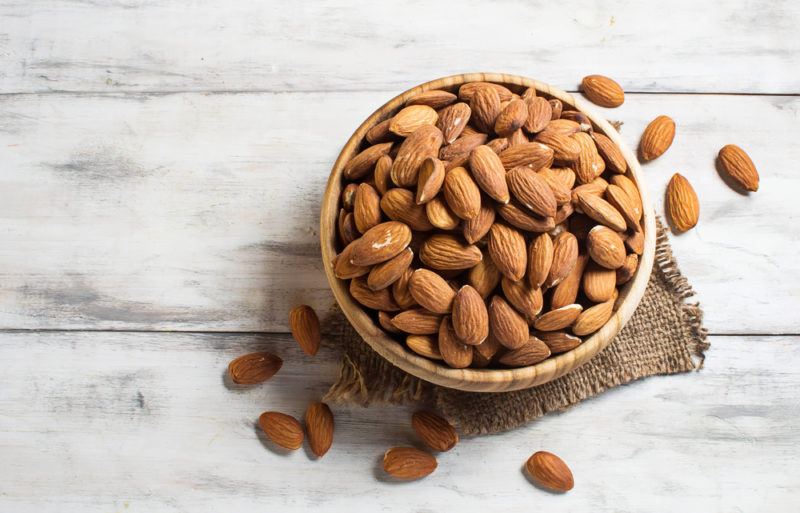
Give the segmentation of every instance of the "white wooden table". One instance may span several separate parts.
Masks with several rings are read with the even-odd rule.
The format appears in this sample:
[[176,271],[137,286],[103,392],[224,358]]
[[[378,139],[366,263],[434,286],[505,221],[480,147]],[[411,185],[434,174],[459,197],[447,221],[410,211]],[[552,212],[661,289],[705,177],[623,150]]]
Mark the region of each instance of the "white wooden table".
[[[800,200],[800,37],[800,4],[792,0],[765,1],[575,2],[370,2],[74,0],[4,0],[0,2],[0,384],[0,512],[318,511],[770,511],[796,511],[800,502],[800,320]],[[622,134],[632,146],[651,117],[669,113],[679,124],[674,146],[664,157],[645,166],[650,192],[659,199],[673,171],[689,176],[702,201],[698,229],[671,240],[682,268],[698,292],[713,346],[700,373],[652,378],[618,389],[508,434],[466,440],[441,458],[439,470],[421,483],[385,483],[377,463],[386,447],[413,442],[407,408],[338,409],[335,447],[322,461],[312,462],[304,451],[276,454],[253,424],[265,408],[298,415],[327,389],[337,370],[330,348],[306,359],[285,334],[287,309],[300,301],[324,310],[331,302],[319,258],[317,227],[319,201],[332,161],[352,130],[377,106],[406,88],[432,78],[463,71],[503,71],[531,76],[571,91],[588,72],[614,76],[628,92],[624,106],[607,114],[624,122]],[[285,356],[285,368],[266,386],[231,391],[222,380],[227,361],[241,353],[264,348]],[[552,496],[530,485],[520,470],[527,455],[542,448],[563,455],[575,472],[577,487],[565,496]],[[726,187],[713,167],[716,151],[727,142],[746,147],[761,171],[761,190],[746,197]]]

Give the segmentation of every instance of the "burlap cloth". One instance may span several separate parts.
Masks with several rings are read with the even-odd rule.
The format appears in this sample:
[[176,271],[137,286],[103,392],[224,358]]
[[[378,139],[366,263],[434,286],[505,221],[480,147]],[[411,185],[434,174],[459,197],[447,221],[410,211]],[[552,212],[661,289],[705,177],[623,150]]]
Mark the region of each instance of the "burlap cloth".
[[324,399],[332,403],[358,405],[419,403],[436,409],[451,421],[465,434],[488,434],[512,429],[552,411],[562,410],[609,389],[647,376],[680,373],[701,368],[708,344],[699,305],[685,302],[694,293],[674,260],[664,227],[659,222],[655,261],[650,281],[642,300],[633,316],[611,344],[586,364],[557,380],[525,390],[500,393],[483,393],[465,392],[432,385],[407,374],[384,360],[365,343],[339,312],[326,321],[330,343],[340,346],[343,352],[339,377]]

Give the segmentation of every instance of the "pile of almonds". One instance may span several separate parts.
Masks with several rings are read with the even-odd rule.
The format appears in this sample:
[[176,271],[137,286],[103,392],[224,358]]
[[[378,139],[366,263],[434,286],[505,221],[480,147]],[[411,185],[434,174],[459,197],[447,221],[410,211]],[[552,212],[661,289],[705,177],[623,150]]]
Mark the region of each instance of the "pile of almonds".
[[557,99],[541,97],[533,88],[515,91],[498,84],[472,81],[453,91],[429,90],[409,99],[403,108],[368,131],[364,148],[344,165],[338,233],[342,248],[333,265],[336,277],[350,280],[351,297],[372,312],[384,330],[402,338],[409,350],[452,367],[518,367],[536,364],[552,355],[571,350],[606,323],[614,311],[619,288],[634,276],[643,247],[642,206],[639,191],[631,178],[621,150],[580,112],[569,110]]

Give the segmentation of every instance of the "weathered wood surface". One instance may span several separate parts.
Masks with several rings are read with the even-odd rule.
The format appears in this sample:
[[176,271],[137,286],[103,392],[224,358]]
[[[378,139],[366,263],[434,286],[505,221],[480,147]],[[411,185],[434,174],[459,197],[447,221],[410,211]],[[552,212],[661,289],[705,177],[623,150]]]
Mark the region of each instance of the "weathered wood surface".
[[[797,395],[800,342],[797,337],[711,337],[712,348],[703,372],[644,380],[606,393],[575,408],[504,435],[465,439],[452,451],[439,457],[439,469],[422,483],[406,484],[386,482],[377,464],[384,450],[396,444],[418,444],[409,425],[409,411],[404,408],[335,409],[336,433],[332,450],[321,461],[310,461],[306,450],[281,454],[255,430],[255,421],[263,410],[274,409],[301,416],[308,402],[319,398],[336,373],[331,348],[324,347],[316,358],[305,357],[286,335],[63,333],[5,333],[0,336],[0,413],[0,510],[17,513],[59,511],[101,512],[204,511],[366,511],[528,511],[662,512],[687,511],[793,511],[800,491],[800,454]],[[520,470],[528,455],[542,448],[561,454],[575,472],[576,488],[566,496],[552,495],[532,487]],[[228,359],[255,349],[273,350],[285,358],[284,369],[265,385],[249,388],[228,388],[222,378]]]
[[562,89],[573,90],[582,76],[595,71],[615,76],[628,91],[687,92],[800,93],[800,37],[800,3],[794,0],[762,2],[716,1],[713,6],[693,0],[662,2],[598,1],[554,2],[535,0],[440,2],[413,0],[398,2],[301,2],[290,0],[220,2],[216,1],[76,0],[50,1],[6,0],[0,7],[0,93],[63,91],[253,91],[401,90],[438,76],[463,72],[497,71],[538,77]]
[[[303,301],[325,310],[332,302],[320,261],[317,230],[319,205],[329,170],[342,144],[364,117],[396,92],[259,94],[217,94],[25,95],[0,97],[0,147],[4,151],[0,187],[0,324],[1,328],[286,331],[286,313],[292,304]],[[607,111],[610,118],[624,120],[623,138],[635,147],[645,123],[662,112],[675,118],[679,127],[673,147],[661,158],[643,167],[658,211],[663,210],[663,192],[672,172],[682,172],[694,185],[701,199],[701,220],[696,230],[672,239],[680,265],[693,284],[706,311],[706,324],[713,333],[800,333],[797,317],[783,313],[800,309],[800,262],[796,257],[800,232],[800,202],[796,201],[800,178],[794,169],[800,160],[800,98],[791,96],[629,95],[623,108]],[[762,187],[756,194],[744,196],[727,187],[713,166],[717,150],[731,141],[749,150],[762,175]]]

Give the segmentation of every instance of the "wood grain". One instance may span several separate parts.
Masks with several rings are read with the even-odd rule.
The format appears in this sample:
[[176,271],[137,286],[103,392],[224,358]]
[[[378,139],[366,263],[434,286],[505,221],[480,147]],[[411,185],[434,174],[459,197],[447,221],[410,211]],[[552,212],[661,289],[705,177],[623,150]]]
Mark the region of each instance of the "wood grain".
[[[322,461],[311,461],[305,449],[289,454],[278,452],[256,432],[255,422],[261,411],[272,409],[300,416],[309,402],[320,397],[336,373],[332,349],[324,345],[317,358],[308,358],[287,336],[123,333],[39,333],[0,333],[0,357],[5,369],[0,375],[0,510],[18,513],[60,511],[102,512],[201,511],[242,510],[269,506],[270,511],[353,511],[371,507],[382,511],[517,510],[522,502],[546,511],[653,512],[684,511],[792,511],[800,488],[800,432],[797,427],[799,337],[711,337],[712,349],[703,372],[643,380],[603,394],[561,414],[551,415],[526,427],[502,435],[463,439],[455,449],[439,457],[439,469],[423,482],[408,485],[386,482],[377,464],[384,450],[395,444],[418,444],[410,425],[410,411],[400,407],[336,408],[336,442]],[[576,488],[566,496],[554,496],[533,487],[521,472],[526,457],[535,450],[551,450],[564,458],[575,473]],[[227,387],[223,376],[228,360],[248,350],[272,350],[285,359],[284,367],[269,383],[252,388]]]
[[[369,113],[393,95],[387,92],[362,93],[103,95],[25,95],[0,97],[0,146],[4,153],[0,190],[0,328],[128,329],[286,331],[287,312],[294,303],[305,302],[323,310],[333,303],[323,273],[316,230],[321,196],[330,167],[346,138]],[[679,124],[674,145],[664,156],[643,167],[658,212],[664,212],[660,196],[673,172],[681,172],[692,182],[701,199],[701,217],[697,229],[671,239],[681,267],[694,286],[706,312],[706,326],[714,333],[799,333],[796,317],[776,313],[800,309],[797,281],[800,267],[795,255],[800,205],[794,200],[800,181],[793,165],[800,160],[800,98],[780,96],[630,95],[620,109],[605,111],[610,118],[625,120],[620,135],[634,148],[645,124],[658,114],[670,114]],[[726,186],[713,166],[717,150],[730,142],[748,150],[763,178],[759,192],[744,196]]]
[[[312,2],[243,0],[232,2],[167,0],[161,1],[11,0],[0,6],[0,93],[67,91],[113,92],[122,91],[328,91],[403,90],[433,78],[462,72],[499,71],[537,77],[562,89],[574,90],[584,74],[601,73],[615,77],[627,91],[797,93],[800,89],[800,40],[795,32],[800,22],[800,4],[793,0],[747,3],[737,0],[715,1],[713,10],[694,0],[674,0],[657,4],[616,0],[601,3],[587,0],[566,3],[528,0],[445,2],[410,1],[396,2]],[[442,22],[455,16],[458,22]]]

